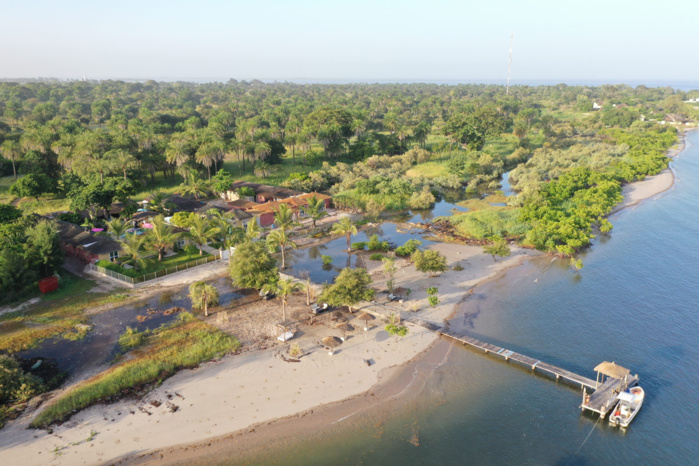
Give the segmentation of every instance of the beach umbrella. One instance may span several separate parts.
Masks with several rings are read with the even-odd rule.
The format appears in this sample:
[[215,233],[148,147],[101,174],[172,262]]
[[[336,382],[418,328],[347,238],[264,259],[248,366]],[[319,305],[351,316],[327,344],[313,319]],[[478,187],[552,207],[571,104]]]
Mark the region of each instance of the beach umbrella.
[[330,336],[323,338],[322,343],[327,347],[330,349],[329,354],[330,355],[332,356],[334,352],[334,349],[342,344],[342,341],[338,338],[333,336]]
[[357,316],[357,319],[365,321],[364,331],[368,331],[368,321],[370,320],[374,320],[375,318],[373,315],[366,312],[363,312]]
[[346,332],[353,330],[353,328],[349,323],[345,322],[341,322],[336,325],[336,328],[340,329],[343,333],[342,340],[343,342],[345,340]]

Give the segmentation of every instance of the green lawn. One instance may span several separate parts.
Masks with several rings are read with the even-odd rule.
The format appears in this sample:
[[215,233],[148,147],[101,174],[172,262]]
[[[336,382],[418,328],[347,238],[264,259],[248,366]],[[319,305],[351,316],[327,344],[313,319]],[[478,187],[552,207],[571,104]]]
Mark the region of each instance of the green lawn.
[[143,269],[124,268],[116,264],[110,263],[106,261],[99,261],[97,265],[133,278],[135,278],[150,274],[181,265],[183,265],[188,262],[206,258],[212,255],[206,252],[201,256],[198,252],[190,254],[184,251],[180,251],[176,255],[165,257],[159,263],[157,260],[157,255],[150,256],[147,260],[147,267]]

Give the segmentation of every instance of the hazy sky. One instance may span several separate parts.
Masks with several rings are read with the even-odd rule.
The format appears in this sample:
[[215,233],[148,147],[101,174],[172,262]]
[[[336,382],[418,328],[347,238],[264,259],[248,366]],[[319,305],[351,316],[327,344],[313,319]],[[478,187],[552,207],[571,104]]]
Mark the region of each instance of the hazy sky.
[[121,78],[183,79],[187,78],[289,80],[299,79],[368,81],[377,80],[419,80],[505,81],[510,31],[515,33],[512,73],[513,82],[533,80],[582,81],[698,81],[699,0],[660,2],[615,0],[563,1],[426,0],[282,1],[272,0],[226,1],[200,0],[164,1],[0,0],[0,77]]

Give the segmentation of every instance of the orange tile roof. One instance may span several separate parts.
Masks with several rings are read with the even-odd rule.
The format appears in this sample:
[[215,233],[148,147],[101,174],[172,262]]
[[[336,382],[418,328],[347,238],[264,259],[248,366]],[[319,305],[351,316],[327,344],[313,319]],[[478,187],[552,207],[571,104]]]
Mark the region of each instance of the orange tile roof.
[[307,193],[297,196],[297,198],[307,199],[315,197],[322,200],[331,199],[331,196],[315,192],[311,193]]

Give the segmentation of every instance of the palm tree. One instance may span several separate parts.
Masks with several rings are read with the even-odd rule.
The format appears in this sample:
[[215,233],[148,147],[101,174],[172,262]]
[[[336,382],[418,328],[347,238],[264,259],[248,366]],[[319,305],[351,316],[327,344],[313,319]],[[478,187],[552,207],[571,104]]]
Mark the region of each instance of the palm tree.
[[158,254],[158,262],[162,261],[162,258],[165,248],[174,244],[179,239],[180,234],[174,232],[171,226],[165,222],[163,215],[157,215],[152,222],[152,227],[146,236],[147,236],[147,243],[157,250]]
[[122,262],[122,264],[132,264],[136,270],[146,267],[146,261],[144,260],[143,253],[144,244],[148,237],[144,235],[126,234],[123,240],[118,240],[122,247],[122,251],[128,259]]
[[[177,137],[170,140],[165,151],[165,155],[168,162],[177,166],[178,168],[185,164],[189,159],[189,151],[190,149],[189,142],[182,137]],[[183,177],[185,182],[187,177]]]
[[331,233],[338,235],[345,235],[347,242],[347,252],[351,251],[351,235],[357,235],[358,231],[356,226],[348,215],[332,226]]
[[253,219],[248,222],[245,233],[246,241],[252,241],[259,237],[262,233],[262,229],[257,222],[256,219]]
[[197,178],[196,174],[190,173],[188,176],[188,181],[180,186],[180,193],[184,195],[193,195],[196,200],[199,200],[199,195],[205,195],[207,191],[207,184],[205,180]]
[[278,211],[276,208],[275,211],[274,222],[276,227],[285,232],[292,226],[297,225],[293,218],[294,214],[291,208],[286,204],[280,204]]
[[275,294],[282,303],[282,311],[283,317],[282,321],[286,321],[286,306],[288,302],[288,298],[295,292],[299,290],[299,285],[291,280],[289,279],[280,279],[275,286],[268,284],[263,286],[262,291],[265,292],[271,292]]
[[209,182],[211,180],[211,167],[217,159],[219,150],[217,146],[213,143],[206,143],[201,145],[195,154],[195,159],[197,163],[201,163],[207,169]]
[[312,218],[312,222],[314,229],[316,226],[316,221],[326,216],[328,214],[325,210],[325,201],[315,196],[307,199],[308,203],[304,208],[304,210],[308,216]]
[[219,233],[219,229],[212,225],[210,221],[206,218],[198,215],[194,217],[194,218],[189,229],[187,236],[191,238],[199,247],[200,255],[203,255],[203,245],[207,244],[213,238]]
[[12,162],[14,179],[17,180],[17,174],[15,166],[15,161],[19,159],[22,153],[22,149],[19,143],[15,141],[9,140],[5,140],[0,148],[4,157]]
[[137,162],[136,158],[131,154],[125,150],[121,149],[117,149],[109,151],[104,155],[110,159],[110,160],[115,167],[122,171],[124,180],[127,180],[127,170],[135,166]]
[[192,284],[189,289],[189,296],[191,300],[193,308],[204,309],[205,316],[208,317],[208,307],[212,305],[214,306],[218,304],[219,294],[217,288],[202,281],[199,281]]
[[115,218],[108,222],[107,223],[108,230],[118,241],[125,233],[128,228],[128,224],[125,219],[119,218]]
[[285,251],[287,247],[297,248],[296,243],[291,240],[287,234],[283,229],[273,231],[268,235],[266,239],[268,247],[271,253],[276,252],[277,249],[280,249],[281,253],[282,261],[281,270],[285,270]]
[[160,212],[164,212],[170,209],[171,203],[167,202],[169,195],[162,191],[154,191],[149,196],[149,205],[150,209]]

